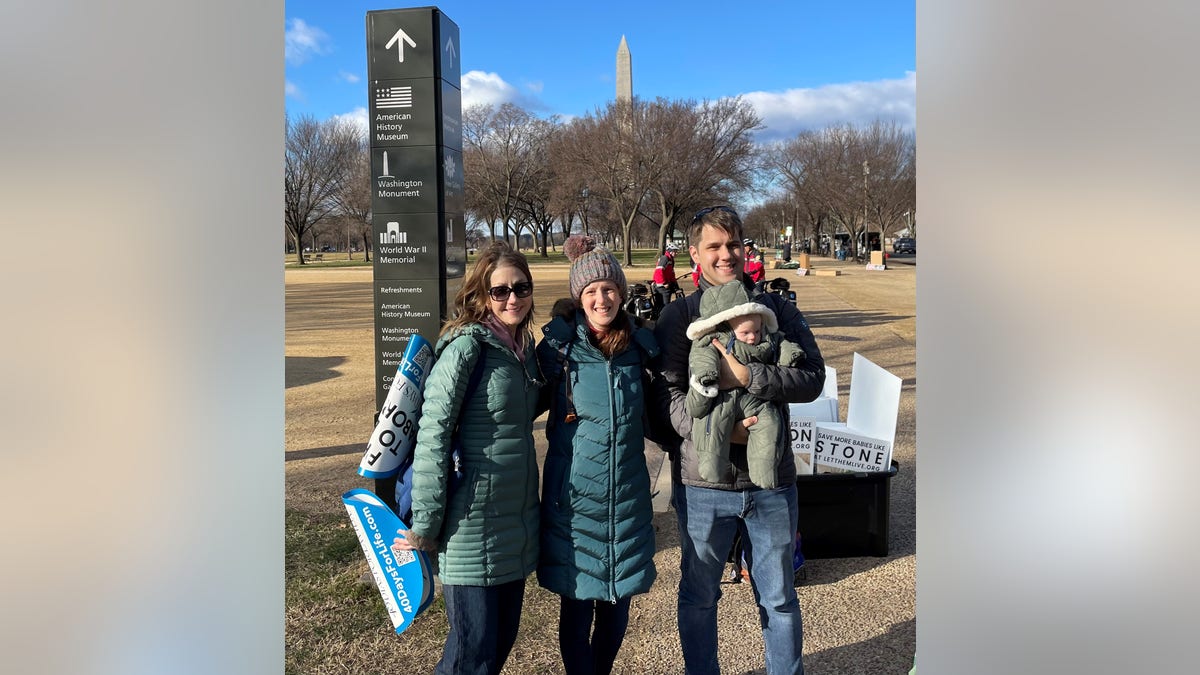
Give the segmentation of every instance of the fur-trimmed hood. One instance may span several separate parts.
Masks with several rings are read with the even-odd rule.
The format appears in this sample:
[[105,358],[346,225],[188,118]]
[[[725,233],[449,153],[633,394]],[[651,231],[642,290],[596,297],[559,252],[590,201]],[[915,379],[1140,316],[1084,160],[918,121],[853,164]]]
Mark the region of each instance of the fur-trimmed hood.
[[721,285],[713,286],[705,290],[700,300],[700,311],[701,317],[690,324],[686,332],[687,337],[693,340],[716,329],[722,323],[733,318],[750,314],[758,314],[762,317],[764,332],[771,333],[778,331],[778,320],[773,310],[765,305],[751,301],[745,286],[739,279]]

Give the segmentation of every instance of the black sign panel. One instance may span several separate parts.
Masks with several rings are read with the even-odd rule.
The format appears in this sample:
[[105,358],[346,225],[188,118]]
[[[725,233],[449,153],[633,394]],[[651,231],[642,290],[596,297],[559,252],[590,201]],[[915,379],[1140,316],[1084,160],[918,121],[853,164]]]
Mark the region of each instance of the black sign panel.
[[373,182],[372,203],[373,211],[384,213],[434,213],[438,212],[439,192],[438,171],[441,165],[438,150],[434,145],[404,149],[372,148],[372,178]]
[[461,88],[460,78],[461,66],[458,26],[434,7],[403,10],[368,11],[366,19],[368,69],[370,78],[378,80],[429,77],[441,77],[457,88]]
[[[438,123],[436,108],[435,87],[438,81],[432,78],[419,79],[375,81],[371,83],[369,94],[369,122],[372,146],[414,146],[437,145]],[[461,147],[461,128],[459,142]]]
[[440,249],[438,213],[417,214],[378,214],[374,216],[373,227],[376,254],[375,259],[374,275],[376,279],[438,279],[443,256]]
[[442,149],[442,172],[444,183],[444,210],[448,212],[465,213],[465,192],[462,154],[447,147]]
[[464,276],[467,261],[465,221],[463,213],[447,213],[443,220],[443,227],[445,234],[444,254],[445,258],[445,278],[457,278]]
[[466,267],[461,108],[461,63],[458,27],[434,6],[410,9],[369,11],[366,16],[372,209],[376,314],[376,408],[382,405],[404,350],[415,332],[435,342],[447,304],[447,286],[457,289]]
[[441,323],[441,293],[439,281],[435,278],[420,280],[375,280],[376,327],[375,336],[377,384],[376,397],[380,404],[385,397],[408,342],[413,334],[420,334],[432,343],[436,343]]
[[368,69],[372,79],[405,79],[435,76],[437,45],[434,34],[434,11],[432,7],[408,10],[369,11],[366,16]]
[[461,69],[461,60],[459,54],[460,47],[458,26],[443,13],[438,12],[439,17],[438,32],[438,41],[441,54],[438,76],[457,89],[461,89],[460,73]]
[[453,86],[448,82],[442,79],[442,116],[443,132],[442,145],[462,152],[461,100],[461,93],[459,89]]

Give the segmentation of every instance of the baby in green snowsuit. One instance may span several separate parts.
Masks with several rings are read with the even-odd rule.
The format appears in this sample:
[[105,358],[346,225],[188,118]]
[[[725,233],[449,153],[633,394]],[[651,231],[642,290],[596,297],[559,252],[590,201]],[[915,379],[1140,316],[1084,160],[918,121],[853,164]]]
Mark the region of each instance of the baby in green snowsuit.
[[719,390],[720,359],[725,358],[711,345],[714,338],[742,364],[755,363],[796,366],[806,357],[799,344],[785,340],[778,330],[778,321],[774,312],[763,304],[751,301],[744,285],[739,280],[706,289],[700,300],[700,318],[689,324],[686,335],[693,341],[689,356],[689,388],[686,400],[689,415],[704,422],[693,425],[692,438],[697,450],[698,469],[701,480],[720,484],[732,470],[729,455],[730,436],[734,425],[751,416],[758,416],[758,422],[748,428],[747,465],[751,481],[760,487],[768,489],[777,487],[776,468],[781,452],[790,450],[781,435],[783,419],[779,403],[757,398],[741,388]]

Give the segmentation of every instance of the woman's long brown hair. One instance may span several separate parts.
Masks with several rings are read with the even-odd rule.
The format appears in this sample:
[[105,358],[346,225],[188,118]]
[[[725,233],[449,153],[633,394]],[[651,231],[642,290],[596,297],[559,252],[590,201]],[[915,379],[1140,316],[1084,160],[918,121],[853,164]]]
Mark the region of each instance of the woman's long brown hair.
[[[490,315],[488,290],[492,273],[500,267],[511,266],[520,271],[532,283],[533,279],[526,257],[503,240],[497,240],[482,251],[474,265],[464,278],[461,286],[454,298],[452,306],[453,316],[444,323],[440,334],[445,336],[450,330],[474,323],[481,323]],[[516,332],[521,335],[529,332],[529,327],[533,320],[534,308],[531,297],[530,309]]]

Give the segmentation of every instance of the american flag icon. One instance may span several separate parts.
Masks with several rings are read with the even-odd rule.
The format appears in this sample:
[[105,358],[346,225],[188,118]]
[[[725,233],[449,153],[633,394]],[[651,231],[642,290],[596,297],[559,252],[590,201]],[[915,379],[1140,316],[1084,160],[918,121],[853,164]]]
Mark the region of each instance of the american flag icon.
[[377,108],[403,108],[412,107],[412,86],[399,86],[397,87],[376,88],[376,104]]

